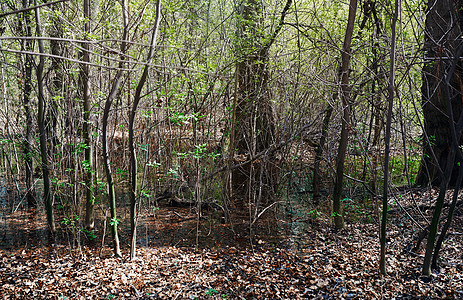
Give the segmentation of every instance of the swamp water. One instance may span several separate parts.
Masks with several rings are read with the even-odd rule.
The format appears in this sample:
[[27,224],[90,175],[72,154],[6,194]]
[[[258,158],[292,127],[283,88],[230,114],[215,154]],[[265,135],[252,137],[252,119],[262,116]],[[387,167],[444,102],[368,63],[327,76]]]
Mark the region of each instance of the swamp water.
[[[270,209],[253,225],[250,240],[249,218],[244,215],[235,217],[233,224],[226,224],[214,216],[213,212],[204,211],[202,218],[198,221],[195,207],[170,207],[162,203],[157,208],[153,203],[149,204],[144,203],[140,211],[137,229],[137,244],[142,247],[165,247],[169,246],[211,248],[234,247],[240,248],[269,247],[290,248],[297,251],[305,244],[310,227],[309,222],[311,215],[306,204],[308,200],[297,196],[291,197],[282,202],[278,209]],[[32,247],[46,247],[53,243],[64,245],[77,246],[76,237],[83,244],[87,244],[96,247],[101,247],[103,235],[105,247],[111,248],[111,237],[109,229],[104,230],[105,221],[105,215],[110,216],[103,204],[96,207],[96,228],[91,237],[83,231],[83,216],[71,227],[63,221],[67,217],[55,210],[57,233],[52,242],[49,236],[44,206],[40,203],[34,208],[27,207],[25,199],[19,194],[24,194],[20,184],[12,185],[0,176],[0,249],[11,250]],[[129,247],[130,226],[127,193],[119,191],[118,196],[118,216],[120,220],[119,229],[121,248]],[[38,187],[37,196],[42,192]]]

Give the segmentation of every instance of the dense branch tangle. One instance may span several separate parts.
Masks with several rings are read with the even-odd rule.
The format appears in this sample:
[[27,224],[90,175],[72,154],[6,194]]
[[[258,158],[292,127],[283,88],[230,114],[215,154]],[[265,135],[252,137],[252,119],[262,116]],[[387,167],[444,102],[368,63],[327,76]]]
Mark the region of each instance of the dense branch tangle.
[[[442,73],[452,61],[455,47],[431,47],[424,59],[424,80],[430,84],[417,93],[417,85],[421,84],[419,52],[424,15],[408,1],[399,9],[402,17],[395,39],[390,24],[391,1],[362,1],[363,10],[356,12],[356,1],[269,1],[248,0],[232,3],[224,0],[173,2],[143,1],[86,1],[84,10],[81,2],[54,1],[36,5],[28,1],[19,7],[15,1],[2,2],[0,49],[2,60],[2,99],[6,105],[1,108],[2,136],[11,143],[3,145],[2,167],[11,175],[24,172],[28,192],[32,191],[37,177],[50,177],[51,197],[44,195],[49,207],[60,207],[54,214],[75,239],[99,233],[100,222],[93,223],[91,207],[95,205],[95,219],[105,218],[111,229],[115,256],[121,256],[118,234],[118,222],[123,222],[125,203],[115,195],[130,193],[132,246],[131,257],[135,256],[137,217],[140,211],[155,217],[153,207],[160,207],[152,195],[166,194],[195,206],[196,243],[206,235],[200,230],[205,219],[201,204],[214,204],[225,209],[228,222],[248,223],[251,242],[260,221],[270,215],[281,217],[281,207],[292,207],[294,199],[327,216],[339,229],[361,217],[379,214],[378,200],[383,199],[384,214],[391,203],[388,198],[394,186],[413,185],[420,153],[416,148],[425,144],[425,154],[420,180],[442,173],[449,148],[440,154],[442,143],[431,152],[435,132],[428,127],[434,119],[428,115],[443,116],[439,128],[447,130],[449,122],[443,101],[427,106],[438,95],[442,95]],[[450,79],[450,89],[461,90],[460,75]],[[418,227],[426,227],[429,216],[419,210]],[[32,11],[44,6],[42,28],[39,18],[31,18]],[[343,203],[355,203],[363,214],[348,207],[343,212]],[[85,197],[89,206],[85,225],[82,217]],[[424,118],[416,98],[423,93],[423,98]],[[391,48],[391,41],[397,41],[397,58]],[[394,63],[397,80],[387,78],[387,73],[394,74]],[[15,177],[16,190],[21,191],[20,181]],[[392,106],[385,107],[387,94]],[[441,38],[427,39],[432,44]],[[36,163],[41,171],[30,166]]]

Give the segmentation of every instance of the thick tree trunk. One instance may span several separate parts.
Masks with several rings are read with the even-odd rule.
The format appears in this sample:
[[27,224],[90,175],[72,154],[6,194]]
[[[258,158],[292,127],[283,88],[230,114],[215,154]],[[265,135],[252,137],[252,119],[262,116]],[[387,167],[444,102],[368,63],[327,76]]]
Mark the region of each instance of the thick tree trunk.
[[[251,50],[255,45],[252,41],[259,39],[255,35],[259,28],[261,8],[261,2],[252,0],[243,2],[240,6],[238,11],[242,19],[242,23],[238,29],[238,52],[244,56],[238,58],[239,62],[236,67],[236,72],[234,116],[233,133],[231,151],[235,151],[234,158],[235,163],[239,160],[245,160],[254,153],[258,152],[269,146],[270,142],[269,135],[271,135],[272,127],[268,128],[262,128],[261,134],[256,134],[257,128],[254,128],[257,110],[260,104],[265,102],[265,94],[267,81],[264,64],[256,64],[257,60],[261,62],[266,59],[258,56],[259,53]],[[249,165],[245,167],[237,169],[232,173],[232,203],[242,208],[246,200],[249,196],[250,188],[253,182],[252,173],[253,166]],[[265,122],[269,115],[264,109],[259,118]]]
[[[455,162],[456,153],[462,144],[461,135],[461,122],[463,121],[461,91],[463,89],[462,76],[463,71],[459,57],[462,51],[461,29],[463,20],[462,15],[463,1],[439,0],[429,0],[425,28],[425,38],[426,62],[422,70],[423,83],[422,88],[424,124],[424,149],[420,172],[417,178],[417,184],[424,185],[431,184],[440,186],[440,192],[436,202],[430,227],[423,266],[423,274],[431,275],[432,259],[441,214],[448,185],[453,185],[457,183],[459,159]],[[454,124],[459,119],[456,130]]]
[[[272,34],[266,37],[262,35],[263,27],[261,15],[262,11],[262,2],[257,0],[242,1],[238,8],[239,19],[237,48],[238,58],[238,63],[236,67],[235,98],[232,122],[231,153],[234,159],[230,159],[230,163],[239,163],[268,148],[274,143],[275,128],[272,107],[269,101],[268,78],[267,64],[269,59],[269,50],[283,26],[285,17],[292,4],[292,0],[287,0],[280,17],[280,21]],[[250,164],[234,170],[231,175],[231,192],[232,202],[239,207],[243,207],[244,203],[251,197],[257,182],[261,190],[260,197],[269,198],[274,191],[277,179],[276,169],[265,156],[259,163]],[[266,174],[261,177],[257,174]]]
[[[439,186],[443,179],[442,175],[446,165],[451,143],[446,97],[441,81],[444,75],[448,70],[460,42],[462,16],[461,15],[462,1],[440,0],[429,0],[425,29],[425,40],[424,49],[426,53],[426,59],[422,71],[422,95],[424,123],[423,156],[420,169],[416,183],[423,186],[430,184]],[[462,74],[462,68],[457,68],[456,73],[450,83],[452,89],[463,90]],[[452,100],[454,115],[458,117],[463,107],[461,96],[455,96]],[[450,185],[455,185],[458,169],[455,164],[451,173]]]
[[[254,55],[239,63],[236,70],[236,79],[238,80],[235,106],[234,111],[234,121],[233,144],[230,150],[234,151],[234,163],[238,163],[251,157],[257,153],[266,149],[272,144],[274,132],[274,126],[272,110],[267,98],[266,91],[267,80],[266,71],[262,66],[256,65],[256,61],[262,59]],[[256,165],[247,165],[246,167],[235,169],[232,174],[232,186],[233,202],[242,208],[255,182]],[[258,167],[264,167],[263,164]]]
[[[460,45],[458,51],[456,51],[455,56],[452,60],[452,64],[443,77],[441,83],[441,87],[444,91],[446,99],[448,116],[449,116],[449,126],[450,137],[449,135],[450,144],[448,157],[445,168],[445,172],[442,176],[439,195],[434,208],[433,217],[429,229],[429,233],[427,241],[426,250],[423,265],[423,275],[431,275],[431,262],[434,245],[436,239],[447,188],[451,179],[451,175],[455,168],[455,158],[458,153],[458,157],[461,158],[461,138],[463,127],[463,111],[460,111],[457,123],[454,121],[456,117],[454,113],[452,101],[456,97],[461,97],[461,91],[452,89],[451,82],[456,75],[455,71],[461,60],[460,58],[463,53],[463,45]],[[456,183],[459,186],[461,182],[461,177],[459,174]],[[449,211],[449,218],[451,218],[453,211]],[[439,244],[437,245],[436,260],[437,259]]]

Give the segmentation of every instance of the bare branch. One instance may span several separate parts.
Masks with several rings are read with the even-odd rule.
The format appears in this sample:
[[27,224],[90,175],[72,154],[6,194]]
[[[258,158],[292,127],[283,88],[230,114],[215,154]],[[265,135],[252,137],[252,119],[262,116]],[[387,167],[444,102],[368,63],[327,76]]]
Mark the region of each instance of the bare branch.
[[9,15],[22,13],[28,11],[37,9],[43,7],[53,5],[59,3],[69,1],[67,0],[56,0],[58,1],[44,3],[39,5],[37,5],[30,7],[17,10],[5,13],[0,14],[0,18],[4,17]]

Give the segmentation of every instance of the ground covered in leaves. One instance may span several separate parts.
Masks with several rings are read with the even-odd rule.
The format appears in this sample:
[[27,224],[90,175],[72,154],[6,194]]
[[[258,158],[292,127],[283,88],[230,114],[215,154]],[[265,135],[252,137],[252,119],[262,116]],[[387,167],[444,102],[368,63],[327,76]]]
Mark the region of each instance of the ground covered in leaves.
[[[421,276],[421,269],[424,253],[422,247],[416,252],[410,251],[417,230],[411,219],[413,210],[409,209],[408,214],[397,206],[396,213],[391,213],[388,232],[387,276],[381,276],[378,271],[379,249],[378,224],[348,220],[347,229],[336,233],[321,214],[315,214],[313,210],[307,211],[304,218],[299,216],[291,220],[272,217],[277,228],[283,228],[280,237],[267,238],[270,232],[256,233],[253,245],[239,242],[240,235],[235,232],[236,246],[232,242],[222,244],[210,230],[206,235],[208,226],[226,232],[227,225],[203,223],[201,240],[211,239],[215,241],[198,247],[180,241],[195,240],[194,221],[188,226],[188,213],[195,215],[188,209],[161,208],[163,222],[170,225],[168,231],[172,240],[165,243],[158,242],[139,247],[136,260],[128,261],[128,249],[123,250],[123,258],[114,258],[108,244],[102,248],[97,245],[71,247],[62,243],[52,246],[36,246],[4,247],[0,248],[0,294],[3,299],[246,299],[463,299],[462,216],[458,209],[453,229],[444,246],[441,257],[441,268],[429,277]],[[176,238],[172,232],[183,232],[184,236],[175,247],[166,245]],[[295,224],[304,224],[298,227],[297,237],[293,234]],[[167,228],[155,227],[158,234]],[[353,215],[352,207],[347,207],[347,213]],[[292,230],[284,232],[285,227],[292,227]],[[423,208],[423,213],[430,213]]]

